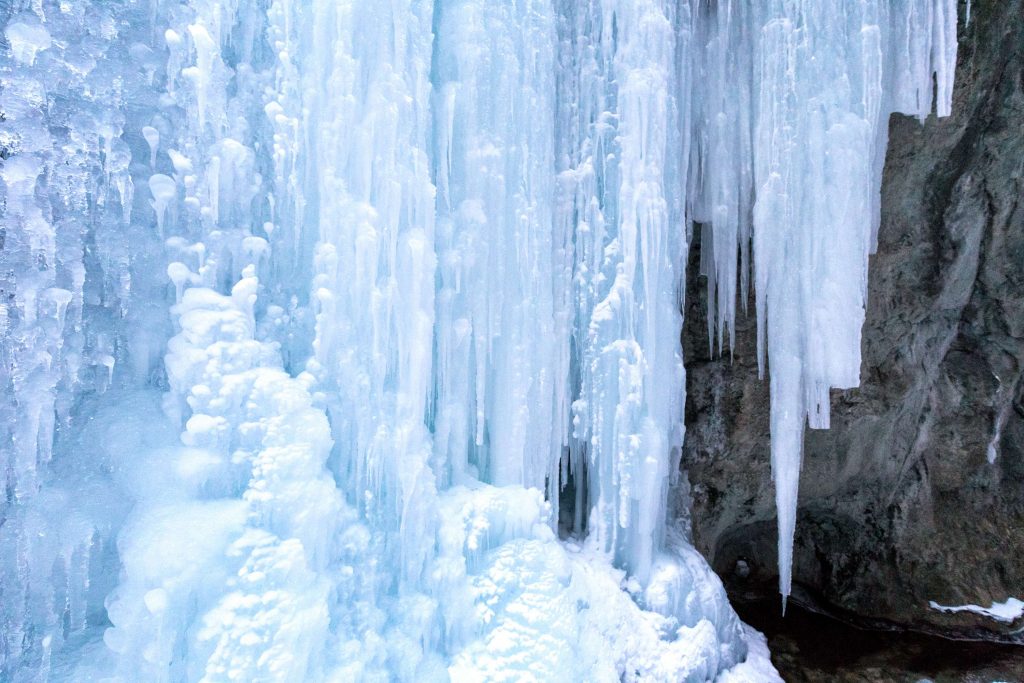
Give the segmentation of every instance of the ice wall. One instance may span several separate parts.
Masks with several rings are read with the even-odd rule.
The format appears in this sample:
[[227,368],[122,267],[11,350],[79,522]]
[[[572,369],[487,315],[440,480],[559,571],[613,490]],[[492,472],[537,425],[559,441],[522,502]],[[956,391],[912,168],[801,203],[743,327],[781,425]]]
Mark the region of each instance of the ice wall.
[[[124,103],[149,85],[157,57],[149,46],[117,38],[119,20],[139,20],[129,4],[80,2],[42,11],[40,3],[8,2],[0,10],[0,295],[0,510],[0,678],[10,679],[12,664],[23,661],[45,673],[51,655],[82,630],[104,621],[103,597],[116,579],[116,554],[112,557],[118,517],[125,507],[112,492],[96,447],[77,438],[99,402],[113,387],[131,386],[159,362],[164,332],[136,297],[162,287],[162,273],[149,274],[160,245],[136,210],[139,194],[131,170],[139,137],[128,126]],[[122,65],[130,60],[138,67],[126,73]]]
[[487,680],[531,674],[542,680],[710,680],[748,657],[747,638],[714,575],[689,545],[665,502],[679,469],[685,384],[679,337],[689,235],[695,224],[704,232],[702,266],[711,286],[708,341],[723,349],[753,269],[763,367],[772,375],[772,465],[779,493],[782,590],[787,593],[803,424],[827,426],[828,388],[856,384],[867,258],[877,231],[878,187],[889,111],[929,114],[934,73],[939,114],[948,112],[955,51],[955,7],[945,0],[760,4],[687,0],[401,0],[394,2],[93,2],[6,4],[0,65],[2,220],[0,227],[0,448],[6,493],[0,509],[0,677],[6,680]]

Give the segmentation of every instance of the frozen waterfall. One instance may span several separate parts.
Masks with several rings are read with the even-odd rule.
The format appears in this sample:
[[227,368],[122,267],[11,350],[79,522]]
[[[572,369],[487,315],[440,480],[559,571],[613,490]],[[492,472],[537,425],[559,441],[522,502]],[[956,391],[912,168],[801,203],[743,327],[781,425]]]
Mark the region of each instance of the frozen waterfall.
[[683,433],[682,295],[691,231],[700,229],[709,291],[708,336],[719,353],[731,347],[737,306],[756,300],[761,368],[771,383],[772,466],[779,512],[780,589],[788,596],[803,429],[828,427],[829,389],[858,384],[868,258],[876,240],[888,114],[949,114],[958,21],[953,0],[149,0],[14,0],[0,7],[0,448],[5,490],[0,506],[0,680],[27,681],[777,681],[760,636],[739,622],[717,577],[689,544],[686,517],[674,511]]

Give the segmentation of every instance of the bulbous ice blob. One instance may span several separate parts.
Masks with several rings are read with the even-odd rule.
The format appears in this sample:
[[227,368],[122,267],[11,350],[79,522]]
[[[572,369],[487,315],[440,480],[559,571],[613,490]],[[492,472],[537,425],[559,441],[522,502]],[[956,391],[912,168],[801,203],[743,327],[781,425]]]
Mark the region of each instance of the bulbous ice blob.
[[183,263],[179,262],[172,262],[167,267],[167,273],[176,289],[176,301],[180,303],[184,289],[186,284],[190,283],[197,279],[190,269]]
[[149,186],[153,199],[152,204],[157,215],[158,230],[162,235],[166,208],[176,195],[176,185],[173,179],[163,174],[155,174],[149,178]]
[[269,245],[267,241],[261,237],[255,236],[246,236],[242,242],[242,249],[244,254],[251,263],[258,264],[260,260],[269,250]]
[[166,151],[170,158],[176,174],[180,176],[184,176],[194,173],[193,163],[185,156],[176,150],[171,149]]
[[165,41],[168,47],[177,47],[181,45],[182,39],[178,33],[172,29],[167,29],[165,32]]
[[9,193],[17,192],[18,194],[30,192],[42,169],[40,161],[35,156],[19,155],[6,160],[0,169],[0,175],[7,187]]
[[43,25],[36,23],[17,22],[8,25],[5,31],[5,35],[10,45],[11,52],[16,60],[20,63],[30,66],[34,63],[36,55],[39,51],[47,49],[52,45],[52,40],[49,32]]
[[73,298],[72,293],[65,289],[53,287],[45,290],[40,298],[40,314],[49,316],[58,322],[58,325],[62,326],[67,308]]

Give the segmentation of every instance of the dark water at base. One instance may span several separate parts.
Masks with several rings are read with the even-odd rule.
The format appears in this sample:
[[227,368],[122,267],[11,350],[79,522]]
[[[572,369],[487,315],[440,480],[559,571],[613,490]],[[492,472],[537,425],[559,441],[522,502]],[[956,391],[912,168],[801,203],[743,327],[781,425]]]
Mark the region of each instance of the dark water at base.
[[790,604],[785,617],[781,617],[778,600],[736,602],[735,607],[742,620],[766,634],[774,665],[787,683],[891,683],[916,683],[925,679],[937,683],[1024,683],[1024,646],[966,641],[953,641],[920,633],[893,631],[863,630],[846,623]]

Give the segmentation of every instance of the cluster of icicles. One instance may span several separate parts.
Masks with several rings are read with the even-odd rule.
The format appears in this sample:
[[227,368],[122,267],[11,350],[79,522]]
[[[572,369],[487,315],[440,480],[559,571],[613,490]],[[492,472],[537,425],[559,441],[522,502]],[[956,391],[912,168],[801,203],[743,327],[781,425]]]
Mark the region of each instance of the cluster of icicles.
[[[693,230],[701,230],[701,267],[709,282],[708,341],[721,354],[733,341],[737,305],[756,300],[759,365],[771,384],[771,456],[778,508],[780,591],[788,596],[804,428],[828,428],[830,389],[857,386],[869,256],[877,239],[881,174],[890,112],[949,115],[956,54],[956,0],[397,0],[393,2],[160,0],[147,9],[76,0],[55,7],[16,3],[5,25],[3,151],[9,300],[0,303],[3,465],[7,483],[0,540],[15,550],[1,562],[4,674],[24,655],[46,672],[55,633],[66,639],[109,617],[104,646],[121,657],[120,674],[212,680],[236,671],[248,680],[300,678],[320,663],[316,639],[349,629],[353,668],[335,667],[340,681],[388,670],[410,680],[440,671],[484,670],[468,643],[460,586],[499,593],[502,556],[482,555],[515,542],[540,576],[562,561],[548,549],[557,526],[633,577],[639,602],[686,625],[692,586],[667,569],[669,488],[680,470],[685,382],[680,336],[687,255]],[[81,426],[114,406],[151,432],[134,440]],[[403,663],[386,653],[404,638],[418,655]],[[198,665],[180,657],[186,642],[205,652]],[[735,623],[722,616],[715,639],[725,644]],[[734,654],[692,670],[713,676]],[[163,551],[189,558],[183,565],[152,560]],[[563,487],[576,496],[562,515]],[[387,631],[388,647],[366,635]]]

